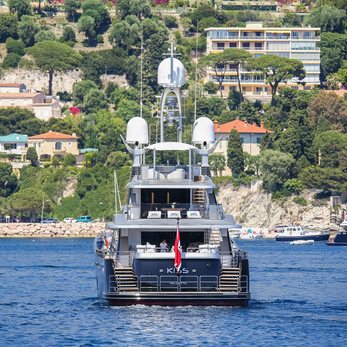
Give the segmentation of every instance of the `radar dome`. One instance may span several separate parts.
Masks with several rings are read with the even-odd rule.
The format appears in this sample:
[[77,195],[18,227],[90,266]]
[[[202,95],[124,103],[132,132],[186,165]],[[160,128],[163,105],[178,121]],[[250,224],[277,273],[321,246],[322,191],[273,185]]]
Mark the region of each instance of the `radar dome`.
[[181,61],[173,57],[173,76],[171,76],[171,58],[165,58],[160,64],[158,68],[158,84],[164,87],[180,87],[184,85],[185,81],[185,70],[183,65]]
[[147,144],[148,142],[148,127],[147,123],[143,118],[139,117],[134,117],[128,121],[127,125],[126,138],[126,142],[129,144]]
[[213,143],[215,141],[214,126],[213,121],[206,117],[201,117],[196,120],[194,124],[193,131],[192,142],[195,144]]

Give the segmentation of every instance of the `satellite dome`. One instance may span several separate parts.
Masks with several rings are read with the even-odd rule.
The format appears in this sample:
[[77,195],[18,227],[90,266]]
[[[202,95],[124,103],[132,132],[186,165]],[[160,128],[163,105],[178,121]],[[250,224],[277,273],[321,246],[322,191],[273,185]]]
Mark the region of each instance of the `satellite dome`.
[[[183,65],[181,61],[175,58],[166,58],[160,64],[158,68],[158,84],[164,87],[180,87],[184,85],[185,81],[185,70]],[[173,70],[172,68],[173,73],[172,80],[171,79],[171,59],[173,60]]]
[[192,141],[195,144],[203,144],[214,143],[215,140],[214,127],[213,121],[206,117],[199,117],[194,123]]
[[142,118],[140,117],[134,117],[128,121],[127,125],[126,138],[126,142],[129,144],[147,144],[148,142],[148,125],[146,121]]

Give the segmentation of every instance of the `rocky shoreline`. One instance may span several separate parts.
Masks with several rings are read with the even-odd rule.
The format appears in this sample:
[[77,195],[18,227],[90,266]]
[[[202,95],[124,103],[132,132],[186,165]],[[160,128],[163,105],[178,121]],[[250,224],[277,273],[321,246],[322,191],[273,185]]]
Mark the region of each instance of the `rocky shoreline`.
[[28,223],[4,223],[0,225],[0,238],[63,238],[67,237],[74,238],[93,238],[103,230],[105,223],[78,223],[68,224],[64,223],[50,224]]

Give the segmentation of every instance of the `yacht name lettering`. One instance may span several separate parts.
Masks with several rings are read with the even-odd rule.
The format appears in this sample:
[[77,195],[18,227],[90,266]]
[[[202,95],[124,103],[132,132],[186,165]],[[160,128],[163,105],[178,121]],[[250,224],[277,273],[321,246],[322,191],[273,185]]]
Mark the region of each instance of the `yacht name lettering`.
[[[178,272],[176,272],[174,267],[170,268],[167,268],[167,274],[175,274]],[[188,274],[189,272],[190,271],[186,268],[182,268],[179,272],[181,274]]]

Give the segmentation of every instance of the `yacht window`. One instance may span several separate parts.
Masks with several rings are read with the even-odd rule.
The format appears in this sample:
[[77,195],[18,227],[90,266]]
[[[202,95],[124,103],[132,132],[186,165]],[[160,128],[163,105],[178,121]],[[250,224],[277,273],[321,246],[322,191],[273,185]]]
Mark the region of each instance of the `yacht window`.
[[216,199],[214,192],[212,192],[208,194],[209,204],[211,205],[215,205],[217,204]]
[[[161,232],[141,232],[141,244],[144,245],[148,242],[149,244],[159,246],[162,241],[166,240],[169,250],[174,245],[176,234],[176,232],[165,232],[159,231]],[[188,247],[198,248],[199,244],[204,244],[204,232],[187,232],[181,231],[180,236],[182,248],[185,252]]]

